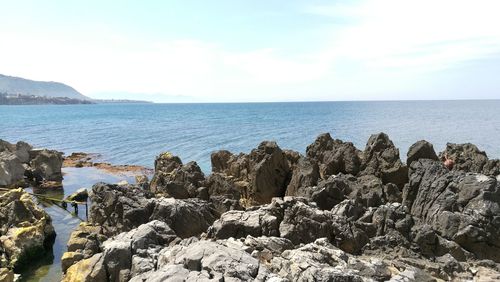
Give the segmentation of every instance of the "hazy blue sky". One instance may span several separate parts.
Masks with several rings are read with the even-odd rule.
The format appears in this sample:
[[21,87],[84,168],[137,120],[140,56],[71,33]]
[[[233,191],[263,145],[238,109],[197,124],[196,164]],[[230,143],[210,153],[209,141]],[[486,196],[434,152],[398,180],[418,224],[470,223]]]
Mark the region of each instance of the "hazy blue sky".
[[121,97],[162,101],[272,101],[430,99],[500,98],[500,0],[454,0],[429,1],[377,0],[345,1],[239,1],[235,0],[219,1],[70,1],[28,1],[0,1],[0,73],[39,80],[53,80],[67,83],[86,95],[97,98]]

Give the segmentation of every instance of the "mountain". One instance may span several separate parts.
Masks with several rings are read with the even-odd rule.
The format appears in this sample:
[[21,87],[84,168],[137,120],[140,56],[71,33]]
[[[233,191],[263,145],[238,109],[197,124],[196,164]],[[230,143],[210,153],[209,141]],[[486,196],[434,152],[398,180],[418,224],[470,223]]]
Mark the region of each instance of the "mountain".
[[57,82],[52,82],[38,81],[30,80],[22,78],[3,75],[0,74],[0,93],[11,94],[31,95],[45,97],[64,97],[72,99],[87,100],[91,100],[91,98],[85,96],[77,91],[73,88],[65,84]]

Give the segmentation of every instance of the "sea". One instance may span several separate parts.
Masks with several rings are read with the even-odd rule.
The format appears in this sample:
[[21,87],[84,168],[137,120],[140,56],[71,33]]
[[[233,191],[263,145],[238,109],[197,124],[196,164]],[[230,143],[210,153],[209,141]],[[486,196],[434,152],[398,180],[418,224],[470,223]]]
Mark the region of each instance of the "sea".
[[235,153],[248,152],[264,140],[275,140],[281,148],[292,149],[303,153],[319,134],[329,132],[334,138],[352,142],[362,151],[371,133],[386,132],[400,150],[401,158],[405,159],[409,146],[415,142],[423,139],[433,143],[436,151],[444,150],[447,142],[458,143],[472,142],[492,158],[500,158],[500,100],[461,100],[457,101],[410,101],[259,103],[183,104],[119,104],[0,106],[0,138],[12,142],[22,140],[39,147],[56,149],[68,154],[72,152],[99,153],[103,161],[115,164],[135,164],[153,168],[155,156],[167,150],[180,157],[184,162],[196,161],[205,173],[210,173],[210,154],[217,150],[225,149]]
[[[401,157],[404,161],[408,148],[415,142],[423,139],[433,143],[436,151],[443,151],[447,142],[458,143],[469,142],[475,144],[491,158],[500,158],[500,100],[466,100],[460,101],[398,101],[376,102],[316,102],[282,103],[168,104],[113,104],[0,106],[0,138],[12,142],[23,140],[35,146],[59,150],[68,155],[73,152],[95,153],[100,155],[99,160],[116,164],[134,164],[153,168],[155,156],[166,150],[182,158],[183,162],[196,161],[207,175],[211,171],[210,156],[213,151],[224,149],[235,153],[248,152],[265,140],[275,140],[282,149],[292,149],[304,154],[307,146],[312,143],[319,134],[329,132],[334,138],[352,142],[362,150],[371,134],[386,132],[399,149]],[[52,250],[20,272],[20,281],[60,281],[62,275],[61,260],[71,233],[85,217],[83,211],[77,214],[70,210],[65,210],[39,197],[34,199],[50,214],[57,235]],[[27,188],[28,192],[44,193],[53,198],[61,199],[82,187],[88,188],[100,181],[114,183],[124,180],[133,183],[134,177],[115,175],[91,168],[63,168],[63,189],[55,191],[38,191],[34,188]]]

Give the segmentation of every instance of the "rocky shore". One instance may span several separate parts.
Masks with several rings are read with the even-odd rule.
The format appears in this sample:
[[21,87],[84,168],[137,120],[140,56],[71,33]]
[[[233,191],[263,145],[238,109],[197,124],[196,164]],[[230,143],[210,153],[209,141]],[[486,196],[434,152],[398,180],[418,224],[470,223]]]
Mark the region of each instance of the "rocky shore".
[[[63,281],[490,281],[500,280],[500,161],[490,159],[473,144],[448,144],[444,151],[437,154],[431,144],[422,140],[409,147],[406,162],[401,161],[399,151],[385,133],[371,135],[364,150],[357,149],[352,143],[334,139],[328,134],[321,134],[306,150],[306,154],[281,149],[275,142],[264,141],[249,153],[214,152],[211,157],[212,173],[206,176],[195,162],[183,163],[180,158],[169,153],[160,154],[155,161],[154,175],[150,182],[143,178],[138,185],[96,183],[89,193],[91,204],[88,222],[82,222],[71,235],[67,250],[62,259]],[[50,238],[50,220],[38,212],[30,224],[45,227],[42,238]],[[0,198],[0,202],[12,203],[4,197],[22,196],[22,190],[12,190]],[[0,268],[0,277],[14,268],[11,261]],[[0,222],[9,213],[0,204]],[[2,238],[16,232],[2,230]],[[8,154],[19,154],[11,145]]]

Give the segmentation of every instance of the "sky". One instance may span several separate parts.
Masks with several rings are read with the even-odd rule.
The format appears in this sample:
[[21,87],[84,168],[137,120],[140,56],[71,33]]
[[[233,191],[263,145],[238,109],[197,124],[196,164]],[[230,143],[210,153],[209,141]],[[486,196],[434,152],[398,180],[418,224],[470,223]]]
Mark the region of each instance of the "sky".
[[312,1],[286,0],[151,1],[53,0],[14,1],[0,0],[0,73],[37,80],[64,82],[91,98],[114,98],[141,99],[159,102],[242,102],[372,100],[467,99],[500,99],[500,0],[424,0],[416,1],[392,0]]

